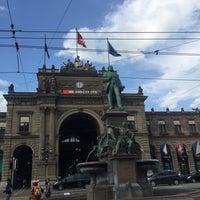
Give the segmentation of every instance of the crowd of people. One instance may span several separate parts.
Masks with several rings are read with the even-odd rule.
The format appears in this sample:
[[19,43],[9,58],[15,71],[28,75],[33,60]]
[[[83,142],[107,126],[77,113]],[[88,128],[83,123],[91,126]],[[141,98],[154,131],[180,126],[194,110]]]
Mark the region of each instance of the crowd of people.
[[[45,181],[45,186],[42,187],[40,184],[40,182],[36,175],[34,176],[31,182],[31,194],[29,198],[29,200],[40,200],[44,198],[42,197],[46,197],[47,198],[51,196],[51,182],[49,178],[48,177]],[[10,199],[12,192],[12,186],[11,179],[8,178],[7,181],[7,183],[4,191],[2,192],[6,194],[5,198],[6,200],[10,200]]]
[[32,183],[31,194],[32,194],[29,198],[29,200],[40,200],[43,196],[43,195],[48,198],[49,197],[51,196],[51,182],[49,178],[45,180],[45,188],[41,187],[40,183],[39,182],[39,178],[38,180],[37,176],[35,176],[32,181]]

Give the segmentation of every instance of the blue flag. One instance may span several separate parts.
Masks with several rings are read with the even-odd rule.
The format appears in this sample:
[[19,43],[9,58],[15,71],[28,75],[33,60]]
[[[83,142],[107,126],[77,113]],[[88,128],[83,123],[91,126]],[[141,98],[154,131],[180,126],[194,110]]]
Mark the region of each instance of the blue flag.
[[118,53],[112,46],[109,42],[110,41],[106,41],[108,42],[108,53],[111,54],[111,55],[117,57],[122,55]]
[[48,58],[50,58],[50,57],[47,46],[46,41],[45,42],[45,52]]

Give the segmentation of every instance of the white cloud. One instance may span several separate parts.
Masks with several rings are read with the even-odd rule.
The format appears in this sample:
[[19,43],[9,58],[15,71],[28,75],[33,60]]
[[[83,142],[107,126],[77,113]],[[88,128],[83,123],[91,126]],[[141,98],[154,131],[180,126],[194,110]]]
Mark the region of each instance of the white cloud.
[[5,7],[0,5],[0,11],[4,11],[7,10]]
[[3,80],[0,79],[0,87],[3,86],[3,87],[8,86],[11,84],[7,81]]
[[[134,38],[139,40],[112,40],[111,42],[115,49],[133,51],[141,50],[142,52],[160,50],[158,55],[140,56],[137,57],[133,54],[122,54],[123,61],[118,63],[117,70],[121,77],[126,73],[131,76],[135,76],[134,63],[140,63],[136,67],[140,69],[138,72],[137,76],[142,76],[143,72],[150,70],[150,69],[157,74],[160,74],[160,79],[166,79],[165,81],[157,79],[148,81],[148,83],[143,83],[144,94],[148,94],[149,98],[156,99],[155,104],[161,108],[169,107],[171,109],[175,109],[182,105],[181,107],[188,107],[195,105],[198,107],[200,90],[197,86],[200,82],[169,80],[170,79],[187,79],[192,80],[200,78],[200,71],[199,67],[200,61],[198,56],[191,56],[159,55],[163,52],[188,53],[200,53],[200,41],[186,40],[169,40],[173,37],[183,38],[190,37],[198,37],[198,34],[187,33],[177,34],[169,32],[187,31],[185,32],[196,31],[200,30],[199,19],[200,1],[192,0],[170,0],[166,1],[148,0],[142,0],[138,1],[126,0],[114,10],[106,15],[102,26],[94,30],[87,28],[81,28],[79,32],[89,31],[130,32],[137,32],[139,33],[109,34],[98,33],[93,34],[87,33],[89,34],[84,33],[82,37],[107,37],[111,39],[118,38]],[[80,57],[103,63],[107,58],[107,53],[93,53],[86,51],[80,51]],[[86,40],[87,47],[93,49],[106,49],[106,41],[100,41]],[[74,42],[67,39],[64,43],[64,47],[75,47]],[[141,40],[141,38],[168,38],[168,40]],[[189,100],[191,101],[190,105],[184,105],[184,101]],[[120,65],[126,65],[126,70],[121,70]],[[60,51],[59,55],[69,54],[69,51],[64,53]],[[155,77],[150,71],[149,76]],[[157,32],[155,33],[140,33],[142,32]],[[149,64],[144,67],[143,62]],[[126,86],[128,92],[130,87],[130,86]],[[129,59],[130,55],[135,59]],[[75,56],[74,50],[71,55]],[[112,57],[113,61],[117,59]],[[158,33],[160,32],[167,32],[165,33]]]

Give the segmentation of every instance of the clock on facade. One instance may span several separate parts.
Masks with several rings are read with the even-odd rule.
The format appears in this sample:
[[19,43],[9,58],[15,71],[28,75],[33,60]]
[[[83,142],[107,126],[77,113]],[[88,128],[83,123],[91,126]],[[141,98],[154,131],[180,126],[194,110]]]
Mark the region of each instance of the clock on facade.
[[83,88],[84,85],[83,82],[79,81],[77,82],[76,83],[76,87],[79,88]]

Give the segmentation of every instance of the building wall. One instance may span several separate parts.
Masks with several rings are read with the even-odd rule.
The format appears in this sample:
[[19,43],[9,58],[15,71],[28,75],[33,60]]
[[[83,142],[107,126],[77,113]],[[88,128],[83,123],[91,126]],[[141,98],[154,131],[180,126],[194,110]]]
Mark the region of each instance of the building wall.
[[[4,95],[8,103],[6,114],[0,113],[0,121],[6,122],[6,133],[4,136],[4,140],[0,140],[0,147],[3,152],[3,159],[2,182],[5,182],[10,175],[9,162],[12,159],[13,153],[18,146],[22,145],[26,145],[30,147],[33,153],[32,166],[32,175],[37,175],[43,178],[45,173],[50,177],[57,177],[57,166],[59,151],[58,152],[59,134],[59,129],[63,121],[72,114],[79,112],[83,112],[90,115],[96,120],[100,127],[99,134],[104,134],[104,123],[101,118],[108,108],[104,85],[102,81],[102,72],[96,72],[96,71],[80,73],[80,71],[76,71],[64,73],[60,73],[58,69],[39,69],[38,75],[38,87],[37,92],[28,93],[26,92],[17,92],[13,90],[9,90],[7,95]],[[142,148],[142,159],[148,159],[151,157],[150,152],[150,145],[154,145],[156,152],[156,158],[161,160],[160,149],[160,144],[165,143],[170,144],[174,169],[178,171],[178,165],[175,148],[178,141],[182,142],[186,145],[190,166],[190,170],[194,169],[191,147],[191,143],[198,139],[198,135],[190,135],[187,124],[188,120],[195,120],[198,133],[200,130],[200,120],[199,113],[195,112],[184,112],[183,110],[179,112],[145,112],[145,101],[147,97],[143,95],[143,93],[140,86],[137,93],[127,94],[122,94],[122,100],[124,108],[130,118],[134,119],[136,140]],[[30,116],[30,122],[29,133],[23,134],[19,134],[19,121],[21,116]],[[173,120],[180,120],[183,129],[184,135],[175,135],[173,129]],[[160,135],[157,124],[159,120],[165,121],[167,130],[166,134]],[[53,149],[49,156],[48,165],[45,164],[44,155],[43,151],[48,142],[48,149]],[[84,88],[77,88],[77,80],[83,82]],[[56,87],[50,85],[46,86],[46,83],[51,84],[51,80],[56,81]],[[147,121],[149,121],[151,128],[151,135],[147,129]],[[79,92],[71,94],[64,94],[64,92],[71,92]],[[80,93],[80,91],[85,91],[85,93]]]

